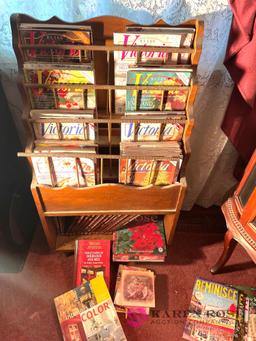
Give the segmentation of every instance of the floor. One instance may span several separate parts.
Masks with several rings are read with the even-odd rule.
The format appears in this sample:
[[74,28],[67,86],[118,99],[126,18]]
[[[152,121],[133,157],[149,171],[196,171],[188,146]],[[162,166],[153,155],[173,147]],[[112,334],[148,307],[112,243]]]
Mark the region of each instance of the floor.
[[[207,209],[196,207],[191,212],[182,212],[173,243],[170,247],[167,262],[162,264],[156,264],[150,263],[145,265],[156,272],[156,308],[151,317],[144,321],[128,321],[120,317],[128,341],[156,340],[161,341],[175,341],[182,340],[182,335],[185,319],[191,296],[194,281],[197,276],[226,283],[250,286],[256,286],[256,270],[255,266],[242,248],[237,246],[232,257],[225,268],[225,273],[212,276],[209,269],[217,259],[222,250],[223,244],[223,236],[225,229],[225,223],[218,207]],[[0,273],[1,288],[0,293],[0,340],[11,341],[58,341],[62,339],[53,302],[54,297],[72,288],[74,255],[66,255],[62,253],[49,253],[41,228],[38,228],[35,235],[22,271],[12,274]],[[112,288],[115,283],[116,266],[112,265]]]

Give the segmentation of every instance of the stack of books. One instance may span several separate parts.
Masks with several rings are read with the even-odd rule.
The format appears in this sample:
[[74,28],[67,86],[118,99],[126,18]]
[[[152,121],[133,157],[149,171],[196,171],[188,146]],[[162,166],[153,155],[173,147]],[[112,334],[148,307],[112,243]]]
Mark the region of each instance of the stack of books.
[[[123,51],[116,51],[114,55],[115,65],[115,85],[148,86],[148,89],[142,90],[133,89],[125,91],[116,89],[115,96],[115,113],[125,113],[125,118],[131,118],[131,123],[121,123],[121,144],[120,149],[121,155],[127,158],[121,159],[119,171],[119,182],[140,186],[146,186],[150,184],[165,185],[174,183],[177,179],[183,158],[181,142],[186,120],[186,105],[189,94],[189,90],[195,70],[189,66],[191,54],[185,53],[148,52]],[[192,47],[195,33],[195,28],[157,28],[129,26],[126,33],[114,33],[114,44],[118,45],[166,47]],[[149,89],[156,86],[174,86],[174,89]],[[141,154],[139,154],[136,144],[139,140]],[[166,153],[162,153],[164,144],[166,144]],[[151,141],[155,141],[155,146],[151,148]],[[144,165],[142,176],[141,174],[141,165]],[[145,161],[139,159],[142,155]],[[158,158],[158,163],[152,162]],[[163,171],[162,163],[166,169]]]
[[129,313],[142,314],[149,315],[150,309],[155,307],[155,275],[152,271],[145,268],[141,268],[132,266],[119,265],[116,283],[115,291],[115,295],[114,302],[117,312],[121,313],[125,313],[126,317]]
[[[69,25],[61,24],[44,24],[26,23],[19,26],[21,43],[26,46],[24,50],[24,57],[25,61],[23,65],[24,75],[24,80],[28,84],[27,91],[31,107],[30,118],[35,139],[34,152],[41,154],[48,153],[56,153],[60,155],[53,157],[32,157],[32,163],[38,185],[60,186],[73,186],[78,187],[93,186],[97,181],[95,162],[88,157],[81,158],[73,156],[81,151],[90,154],[96,152],[95,137],[95,128],[93,124],[82,122],[80,120],[94,118],[96,111],[96,98],[94,90],[85,90],[80,85],[95,84],[94,65],[91,53],[80,49],[75,46],[92,44],[92,30],[90,26]],[[73,153],[73,155],[61,156],[64,152]]]
[[231,286],[224,284],[206,280],[201,278],[197,278],[194,285],[191,302],[190,301],[189,312],[183,334],[183,338],[189,340],[209,340],[222,341],[245,340],[252,341],[256,339],[256,288],[248,288],[235,286]]

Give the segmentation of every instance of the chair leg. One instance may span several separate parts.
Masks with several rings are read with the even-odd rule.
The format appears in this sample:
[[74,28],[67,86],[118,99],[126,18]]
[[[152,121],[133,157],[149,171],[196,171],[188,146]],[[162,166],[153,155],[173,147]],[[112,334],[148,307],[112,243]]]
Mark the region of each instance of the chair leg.
[[229,230],[228,230],[225,235],[224,240],[224,248],[223,252],[221,256],[217,262],[210,270],[212,274],[215,274],[220,271],[229,259],[233,252],[237,244],[236,240],[233,239],[233,235],[231,231]]

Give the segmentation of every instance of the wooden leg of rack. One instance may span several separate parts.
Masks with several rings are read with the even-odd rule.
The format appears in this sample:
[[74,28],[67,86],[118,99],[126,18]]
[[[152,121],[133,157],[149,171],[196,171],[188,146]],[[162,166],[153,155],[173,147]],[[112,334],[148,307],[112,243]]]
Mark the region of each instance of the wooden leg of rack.
[[32,185],[31,190],[32,194],[34,199],[41,222],[47,241],[50,249],[55,249],[56,247],[56,237],[57,239],[56,229],[53,223],[49,218],[45,217],[42,207],[41,203],[36,187],[33,187]]
[[176,210],[176,212],[172,214],[168,214],[164,216],[164,223],[166,236],[166,240],[168,245],[171,244],[175,231],[175,230],[180,213],[180,212],[183,202],[186,188],[182,186],[179,195],[178,202]]
[[175,214],[168,214],[164,216],[164,222],[165,232],[167,244],[170,244],[173,238],[173,237],[175,230]]
[[220,271],[229,259],[231,256],[237,244],[237,242],[233,239],[233,235],[231,231],[229,230],[228,230],[225,235],[224,240],[224,249],[222,254],[217,262],[210,270],[212,274],[214,274]]

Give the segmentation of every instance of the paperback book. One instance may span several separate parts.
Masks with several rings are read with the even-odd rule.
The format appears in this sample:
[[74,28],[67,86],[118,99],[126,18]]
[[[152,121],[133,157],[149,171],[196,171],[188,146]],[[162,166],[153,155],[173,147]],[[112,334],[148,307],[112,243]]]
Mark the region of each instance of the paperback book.
[[[80,150],[73,148],[64,148],[62,151],[59,146],[58,148],[45,149],[35,148],[33,152],[42,154],[45,153],[52,152],[60,154],[58,156],[47,157],[45,156],[37,156],[31,157],[36,179],[39,185],[47,185],[55,187],[63,187],[67,186],[78,187],[85,187],[94,186],[96,182],[95,165],[95,161],[92,159],[84,157],[79,157],[79,153],[95,153],[95,148],[88,148],[85,150]],[[78,157],[70,156],[60,156],[63,151],[66,153],[70,152],[78,154]]]
[[164,90],[126,90],[126,112],[138,111],[139,110],[143,111],[180,110],[184,110],[185,108],[188,95],[188,89],[182,89],[182,86],[189,86],[192,76],[193,69],[176,69],[139,68],[135,69],[129,69],[127,73],[127,85],[160,86],[180,86],[180,89],[170,90],[162,91]]
[[[74,25],[44,24],[22,23],[19,27],[21,42],[24,45],[28,45],[27,47],[23,47],[25,61],[55,62],[84,63],[91,61],[91,52],[76,48],[76,45],[87,45],[92,44],[92,32],[91,27],[87,26]],[[71,49],[63,46],[63,45],[72,45]],[[49,47],[44,45],[58,45],[60,46]]]
[[74,114],[72,111],[58,113],[57,110],[49,112],[50,111],[45,112],[41,110],[32,110],[30,113],[31,118],[33,121],[33,128],[36,139],[43,140],[72,140],[95,141],[95,127],[94,123],[81,122],[82,119],[93,118],[93,113],[80,114],[78,109]]
[[[115,45],[132,46],[143,46],[166,47],[188,47],[192,46],[194,37],[195,29],[189,28],[184,30],[175,28],[169,28],[165,29],[158,27],[156,29],[143,27],[128,27],[126,33],[114,33],[113,40]],[[129,67],[136,64],[138,51],[114,51],[115,75],[115,85],[126,85],[126,75]],[[141,52],[141,61],[146,65],[161,65],[167,62],[170,64],[178,64],[180,57],[180,63],[184,64],[189,62],[190,56],[187,54],[170,53],[169,56],[164,50],[160,52]],[[125,100],[126,94],[124,90],[115,90],[115,111],[117,114],[124,113],[125,109]]]
[[103,276],[109,289],[110,281],[110,240],[76,240],[75,247],[75,287],[79,286],[85,283],[98,276]]
[[167,254],[166,246],[165,233],[163,223],[161,219],[156,222],[151,222],[127,228],[119,229],[113,233],[113,238],[112,257],[113,261],[127,262],[131,261],[142,262],[164,262]]
[[[48,64],[24,63],[24,68],[25,80],[26,82],[39,85],[36,87],[29,87],[29,95],[31,103],[33,109],[93,109],[96,107],[95,94],[94,90],[90,89],[87,91],[78,85],[94,84],[94,71],[91,65],[86,66],[66,64]],[[57,88],[51,87],[51,85],[56,85],[57,83],[61,86]],[[69,87],[69,84],[77,84],[77,87]]]
[[54,301],[64,341],[71,341],[76,340],[83,341],[95,341],[102,340],[123,341],[127,340],[124,333],[104,279],[102,276],[98,276],[82,285],[55,298]]
[[236,326],[239,298],[239,291],[236,289],[223,284],[210,281],[199,278],[197,278],[193,290],[192,297],[189,308],[189,312],[185,326],[183,337],[188,340],[202,340],[203,337],[206,340],[213,339],[217,341],[230,341],[234,340]]

